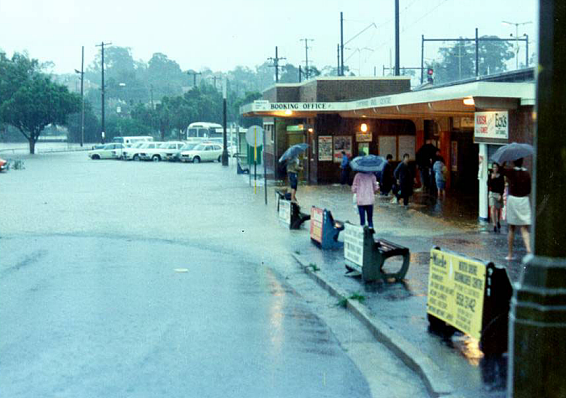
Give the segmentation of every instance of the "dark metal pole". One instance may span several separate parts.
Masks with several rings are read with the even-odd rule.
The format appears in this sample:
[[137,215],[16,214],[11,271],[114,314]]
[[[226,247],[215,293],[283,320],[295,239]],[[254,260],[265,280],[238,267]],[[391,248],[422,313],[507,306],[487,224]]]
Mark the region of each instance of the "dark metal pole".
[[523,262],[523,271],[511,302],[509,351],[508,396],[557,398],[566,396],[566,271],[566,213],[563,206],[566,201],[566,182],[563,177],[566,172],[566,163],[564,159],[566,144],[558,126],[565,124],[564,99],[566,95],[566,41],[566,26],[563,22],[566,18],[566,4],[561,0],[541,0],[539,8],[539,40],[536,109],[534,175],[533,243],[534,255],[527,256]]
[[302,79],[302,72],[301,65],[299,65],[299,83],[301,83]]
[[278,48],[276,45],[275,50],[275,71],[276,83],[280,82],[279,81],[279,67],[278,60],[279,62],[278,53]]
[[228,162],[227,139],[227,81],[225,78],[224,82],[223,93],[223,143],[222,162],[222,166],[228,166]]
[[337,76],[341,76],[340,67],[340,44],[337,44]]
[[84,107],[84,46],[82,46],[82,50],[81,71],[81,104],[82,102],[81,109],[81,137],[80,146],[83,147],[84,143],[84,122],[85,118]]
[[399,0],[395,0],[395,70],[394,75],[399,77],[400,73],[400,69],[399,71],[400,63],[400,41],[399,22],[400,24],[399,17]]
[[528,36],[529,35],[525,34],[526,52],[526,59],[525,68],[528,68],[529,64],[529,51],[528,40]]
[[421,56],[421,84],[425,83],[424,82],[424,48],[425,40],[424,35],[422,35],[422,39]]
[[341,40],[340,49],[340,76],[344,76],[344,41],[343,20],[343,12],[340,12],[340,36]]
[[475,31],[475,47],[476,65],[476,77],[480,76],[479,75],[479,45],[478,28],[476,28]]
[[101,60],[102,64],[101,63],[102,71],[102,76],[101,101],[102,104],[101,109],[101,143],[104,144],[105,140],[105,90],[104,67],[104,42],[102,42],[101,45],[101,52],[102,56]]
[[264,167],[264,197],[265,205],[267,205],[267,181],[266,174],[267,176],[266,156],[265,154],[266,150],[266,133],[264,129],[262,140],[263,140],[262,145],[262,160]]

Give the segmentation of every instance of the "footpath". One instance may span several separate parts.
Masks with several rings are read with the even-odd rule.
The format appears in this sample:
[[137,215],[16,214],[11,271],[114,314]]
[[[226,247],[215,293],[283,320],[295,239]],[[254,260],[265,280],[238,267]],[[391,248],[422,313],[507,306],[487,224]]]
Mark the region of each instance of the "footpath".
[[[411,264],[404,281],[399,283],[378,283],[364,284],[361,279],[345,277],[344,250],[324,251],[312,244],[303,246],[292,254],[302,268],[324,288],[347,305],[348,309],[372,332],[376,339],[393,351],[401,360],[421,377],[432,396],[469,397],[506,397],[506,357],[486,358],[479,348],[477,340],[458,332],[450,338],[442,337],[430,332],[426,312],[430,249],[436,246],[506,268],[512,283],[519,279],[522,265],[519,260],[509,262],[504,259],[507,253],[506,225],[500,233],[494,233],[489,224],[477,220],[477,206],[464,198],[447,197],[443,202],[425,194],[417,193],[408,208],[390,202],[391,198],[377,196],[374,214],[376,235],[409,248],[411,252]],[[310,213],[311,206],[329,209],[336,220],[360,223],[349,186],[324,186],[299,186],[297,197],[303,213]],[[518,236],[515,243],[515,256],[520,259],[526,253]],[[309,224],[307,220],[300,231],[309,240]],[[276,187],[270,187],[269,194],[274,199]],[[343,241],[342,233],[339,240]]]

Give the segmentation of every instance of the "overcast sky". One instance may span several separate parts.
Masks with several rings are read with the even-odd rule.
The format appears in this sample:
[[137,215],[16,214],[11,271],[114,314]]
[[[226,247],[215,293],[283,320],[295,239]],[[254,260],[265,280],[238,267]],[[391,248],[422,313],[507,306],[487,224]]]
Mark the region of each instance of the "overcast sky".
[[[373,75],[375,66],[381,76],[383,65],[390,66],[390,57],[394,57],[394,0],[288,0],[284,1],[250,0],[231,1],[225,0],[186,1],[180,0],[98,0],[94,1],[66,0],[0,0],[0,48],[10,55],[15,51],[27,50],[31,57],[54,62],[56,73],[67,73],[80,68],[81,46],[85,46],[85,64],[90,64],[99,48],[94,46],[102,41],[132,49],[134,59],[148,61],[154,52],[161,52],[179,63],[183,70],[209,68],[215,71],[227,71],[238,65],[255,67],[274,55],[276,45],[279,49],[279,55],[294,65],[305,64],[304,38],[309,39],[309,58],[320,68],[337,63],[337,45],[340,39],[339,20],[341,10],[344,14],[345,41],[349,41],[372,23],[376,25],[348,43],[344,58],[356,74],[360,68],[362,75]],[[515,33],[515,26],[502,25],[502,21],[533,23],[519,26],[519,34],[527,33],[530,39],[529,52],[536,51],[537,0],[400,0],[401,18],[401,66],[420,66],[421,38],[474,37],[477,26],[480,35],[507,37]],[[435,45],[426,46],[425,58],[436,57]],[[524,61],[524,47],[521,45],[519,60]]]

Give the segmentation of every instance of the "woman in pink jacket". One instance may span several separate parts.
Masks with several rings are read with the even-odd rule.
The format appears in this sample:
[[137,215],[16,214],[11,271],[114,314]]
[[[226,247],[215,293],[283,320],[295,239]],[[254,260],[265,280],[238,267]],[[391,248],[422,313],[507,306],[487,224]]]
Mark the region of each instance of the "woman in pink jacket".
[[360,223],[363,227],[365,224],[366,215],[367,213],[368,226],[373,232],[373,217],[374,195],[379,189],[379,185],[376,180],[375,174],[371,173],[358,172],[354,179],[352,187],[352,192],[356,194],[356,203],[358,207],[360,218]]

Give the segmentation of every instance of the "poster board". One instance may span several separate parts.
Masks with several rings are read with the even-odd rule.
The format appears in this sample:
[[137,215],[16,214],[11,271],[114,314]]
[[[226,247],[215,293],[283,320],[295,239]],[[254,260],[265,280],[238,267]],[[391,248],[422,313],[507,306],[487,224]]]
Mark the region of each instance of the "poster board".
[[402,159],[403,154],[408,153],[410,160],[415,160],[415,136],[404,136],[400,135],[402,136],[398,136],[398,147],[399,149],[398,154]]
[[322,244],[322,239],[323,217],[323,209],[312,206],[311,208],[310,229],[310,235],[311,239],[316,241]]
[[285,200],[280,200],[279,203],[279,221],[283,223],[288,226],[292,225],[291,224],[291,201]]
[[349,223],[345,223],[344,236],[344,257],[348,265],[351,266],[360,272],[362,272],[363,261],[364,257],[364,230],[362,226],[353,225]]
[[334,163],[340,163],[342,159],[341,151],[345,151],[349,159],[353,158],[352,157],[352,136],[334,136]]
[[318,136],[318,161],[332,161],[333,155],[332,136]]
[[395,161],[399,160],[397,152],[397,136],[379,136],[378,143],[378,152],[379,156],[381,156],[385,158],[387,154],[391,154],[393,156],[393,160]]
[[442,320],[477,339],[481,338],[486,275],[486,265],[479,261],[470,259],[459,255],[432,249],[431,254],[429,276],[427,304],[427,313],[432,315]]

